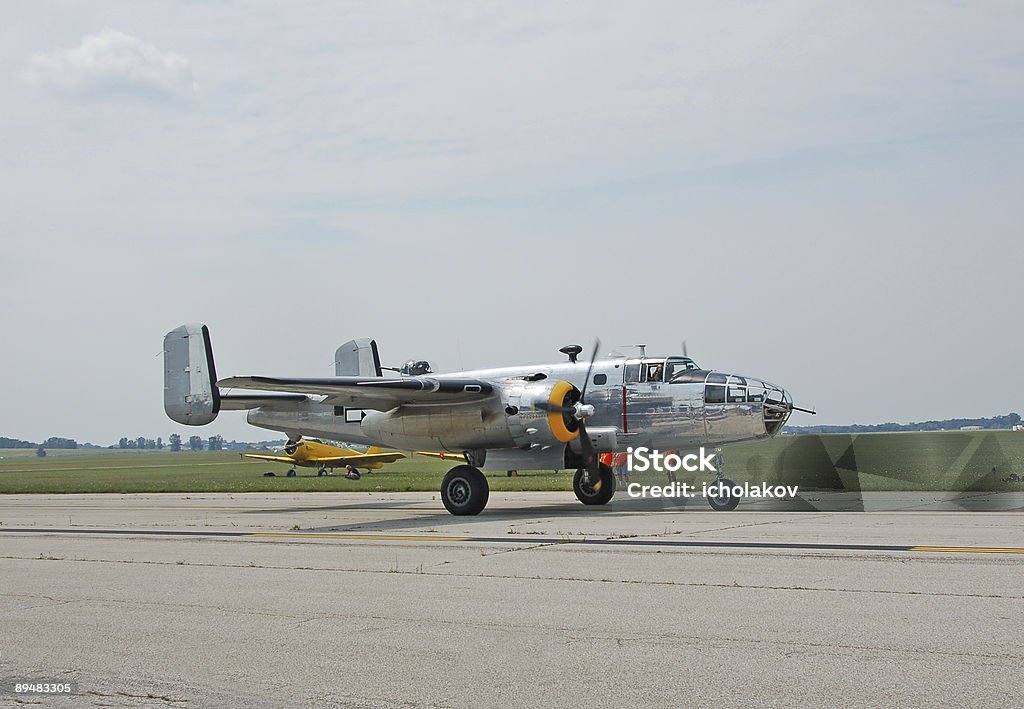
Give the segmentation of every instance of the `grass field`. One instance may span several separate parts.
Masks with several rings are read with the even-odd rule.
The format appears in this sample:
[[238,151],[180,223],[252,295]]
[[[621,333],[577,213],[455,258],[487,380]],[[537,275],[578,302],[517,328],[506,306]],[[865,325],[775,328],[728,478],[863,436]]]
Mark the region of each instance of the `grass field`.
[[[727,476],[736,482],[799,484],[804,489],[889,490],[1024,490],[1024,484],[1006,480],[1011,473],[1024,477],[1024,433],[1005,431],[786,436],[768,441],[733,445],[724,450]],[[414,456],[365,474],[360,481],[350,481],[339,475],[319,479],[312,468],[300,468],[299,477],[285,478],[286,465],[241,459],[237,452],[81,451],[50,451],[45,458],[36,458],[34,450],[0,450],[0,494],[33,493],[270,492],[319,491],[435,491],[452,462]],[[501,472],[487,473],[492,491],[571,490],[570,472],[522,471],[511,479]],[[646,475],[631,478],[642,483],[664,480],[664,476]],[[278,473],[276,477],[262,477],[268,469]],[[680,473],[680,482],[692,478]]]
[[[327,477],[317,477],[315,468],[298,468],[298,477],[284,478],[288,465],[240,459],[238,452],[181,452],[83,451],[78,455],[64,454],[37,458],[34,451],[17,451],[10,455],[5,450],[0,465],[0,494],[21,493],[110,493],[193,492],[405,491],[437,490],[444,475],[454,463],[418,456],[407,458],[363,474],[360,481],[347,480],[340,473]],[[503,473],[489,473],[491,490],[571,490],[571,476],[567,473],[556,474],[551,471],[524,473],[510,479]],[[263,477],[266,471],[274,471],[277,477]]]

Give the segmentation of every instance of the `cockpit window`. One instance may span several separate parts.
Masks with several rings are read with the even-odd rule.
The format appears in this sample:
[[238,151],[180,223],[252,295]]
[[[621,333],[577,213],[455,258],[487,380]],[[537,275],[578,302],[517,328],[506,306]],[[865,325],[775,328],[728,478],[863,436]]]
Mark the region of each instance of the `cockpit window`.
[[647,381],[650,382],[659,382],[663,381],[665,370],[664,362],[660,362],[646,363]]
[[711,372],[708,376],[707,381],[708,383],[721,384],[726,384],[727,380],[727,376],[723,373],[719,372]]
[[679,374],[686,371],[699,371],[699,368],[693,360],[688,358],[671,357],[666,361],[665,368],[665,373],[664,380],[670,382],[674,381]]
[[681,383],[704,383],[705,380],[709,373],[705,370],[695,369],[686,369],[681,371],[677,370],[675,374],[669,379],[670,383],[676,384]]
[[626,363],[624,370],[624,383],[636,383],[640,381],[640,368],[641,366],[639,361],[631,361]]

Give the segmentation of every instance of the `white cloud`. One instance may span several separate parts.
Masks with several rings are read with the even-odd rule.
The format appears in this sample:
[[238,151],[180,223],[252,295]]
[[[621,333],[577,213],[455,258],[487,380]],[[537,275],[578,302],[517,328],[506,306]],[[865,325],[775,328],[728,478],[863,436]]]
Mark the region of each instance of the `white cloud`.
[[84,36],[77,47],[36,54],[30,60],[24,78],[31,84],[65,93],[82,94],[129,93],[156,96],[185,96],[195,92],[197,88],[188,59],[174,52],[164,51],[116,29],[106,28],[96,34]]

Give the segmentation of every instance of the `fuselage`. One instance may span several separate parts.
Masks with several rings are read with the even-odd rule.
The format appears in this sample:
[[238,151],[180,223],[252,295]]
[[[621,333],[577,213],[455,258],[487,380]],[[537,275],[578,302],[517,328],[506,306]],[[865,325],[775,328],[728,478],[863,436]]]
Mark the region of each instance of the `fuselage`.
[[[469,378],[493,382],[496,396],[482,403],[441,406],[402,406],[387,412],[332,406],[316,396],[292,409],[252,409],[247,417],[250,424],[273,430],[408,450],[487,451],[511,453],[525,459],[543,461],[538,467],[556,467],[566,445],[527,443],[550,414],[538,412],[527,397],[531,389],[562,380],[585,393],[584,402],[594,407],[594,413],[586,419],[587,431],[597,450],[604,452],[622,452],[631,446],[646,446],[663,450],[682,449],[770,437],[780,431],[791,410],[791,399],[783,389],[754,378],[700,369],[686,357],[645,357],[596,360],[586,383],[589,363],[575,362],[520,366],[431,375],[435,379]],[[564,442],[578,450],[578,441]]]

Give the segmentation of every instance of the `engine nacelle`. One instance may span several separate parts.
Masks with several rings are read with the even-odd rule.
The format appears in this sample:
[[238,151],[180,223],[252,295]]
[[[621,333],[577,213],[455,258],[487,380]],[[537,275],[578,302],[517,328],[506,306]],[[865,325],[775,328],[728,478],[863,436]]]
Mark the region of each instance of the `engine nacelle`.
[[439,446],[445,450],[459,452],[470,450],[515,448],[526,450],[556,446],[562,448],[579,436],[579,423],[571,413],[551,412],[536,407],[538,403],[570,407],[579,401],[580,392],[568,381],[539,381],[513,380],[494,383],[499,396],[482,407],[470,404],[457,406],[410,406],[384,412],[369,412],[360,423],[363,433],[379,442],[396,448],[414,450],[432,450]]
[[537,408],[537,404],[571,407],[580,400],[580,391],[568,381],[551,381],[517,381],[500,385],[508,429],[515,446],[522,449],[568,443],[579,436],[579,424],[571,414]]

